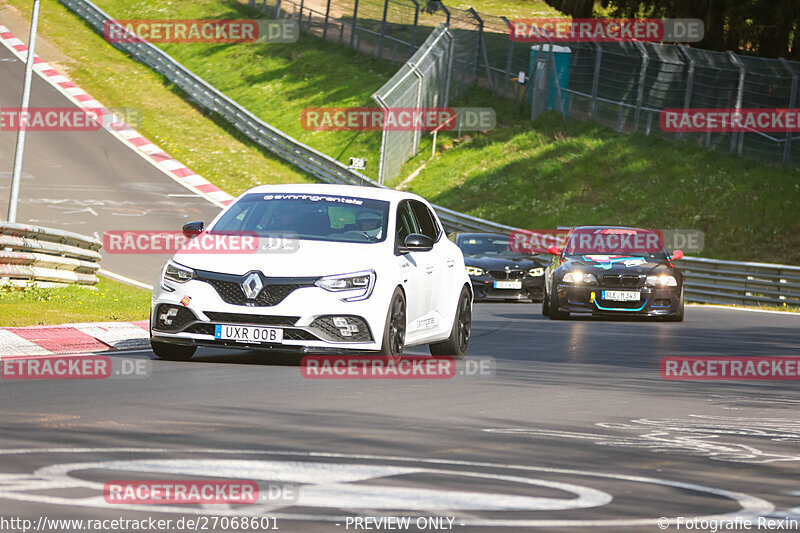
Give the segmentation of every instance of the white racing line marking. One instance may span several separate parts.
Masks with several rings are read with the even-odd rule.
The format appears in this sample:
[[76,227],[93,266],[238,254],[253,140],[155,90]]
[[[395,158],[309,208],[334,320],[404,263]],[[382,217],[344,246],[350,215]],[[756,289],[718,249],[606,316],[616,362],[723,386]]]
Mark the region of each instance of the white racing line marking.
[[643,419],[633,420],[629,423],[597,423],[598,428],[638,433],[634,435],[620,435],[612,433],[597,433],[562,431],[543,428],[486,428],[483,432],[497,434],[531,436],[559,439],[588,441],[600,446],[647,450],[654,453],[671,453],[707,457],[713,460],[739,463],[762,464],[800,461],[798,453],[777,453],[764,451],[754,446],[732,441],[733,438],[756,438],[776,443],[797,441],[800,437],[800,428],[797,421],[788,419],[754,419],[690,415],[690,419]]
[[800,312],[785,311],[767,310],[739,307],[718,305],[706,304],[687,304],[684,305],[698,308],[721,309],[730,310],[772,314],[795,316],[800,316]]
[[[513,475],[477,472],[476,467],[530,473],[536,472],[641,483],[707,494],[734,501],[742,508],[737,512],[697,517],[696,520],[731,520],[737,517],[755,517],[772,513],[776,509],[770,502],[747,494],[694,484],[647,477],[580,470],[468,461],[318,452],[287,452],[252,450],[206,449],[129,448],[24,448],[0,450],[1,455],[85,453],[200,454],[266,456],[271,460],[171,459],[141,459],[59,464],[42,467],[32,475],[9,474],[0,476],[0,498],[36,503],[137,511],[172,512],[187,514],[208,514],[208,509],[178,506],[108,505],[100,495],[83,498],[65,498],[47,494],[27,494],[20,491],[79,487],[97,489],[103,484],[71,477],[70,472],[88,469],[103,469],[134,472],[228,477],[314,483],[300,488],[299,494],[309,493],[302,502],[281,505],[308,505],[321,508],[374,509],[411,509],[453,514],[464,509],[472,512],[456,518],[458,525],[492,527],[600,527],[649,526],[658,525],[658,518],[586,520],[530,519],[495,519],[475,517],[475,510],[509,510],[520,511],[585,508],[606,505],[613,500],[609,494],[592,488],[559,482]],[[369,484],[362,487],[345,484],[356,481],[411,474],[446,475],[541,486],[570,492],[578,498],[564,499],[523,497],[512,494],[444,491]],[[291,513],[270,513],[275,519],[287,520],[343,522],[347,516]],[[240,516],[271,511],[275,505],[215,509],[213,514]],[[275,457],[306,457],[314,461],[274,460]],[[368,461],[411,464],[410,466],[363,464]],[[320,459],[350,460],[348,463],[322,463]],[[459,470],[452,467],[467,467],[471,470]]]
[[98,274],[118,281],[139,287],[144,289],[153,290],[153,286],[133,279],[119,274],[117,274],[101,268],[97,270]]

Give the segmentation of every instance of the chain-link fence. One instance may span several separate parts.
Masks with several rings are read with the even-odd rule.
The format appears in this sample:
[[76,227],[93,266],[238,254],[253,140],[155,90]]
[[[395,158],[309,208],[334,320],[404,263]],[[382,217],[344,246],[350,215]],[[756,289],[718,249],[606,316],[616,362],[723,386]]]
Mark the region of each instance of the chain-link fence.
[[[680,45],[663,45],[651,43],[571,43],[557,46],[544,45],[531,47],[532,58],[539,52],[538,60],[532,60],[528,76],[535,80],[545,78],[541,91],[533,87],[529,96],[533,119],[544,109],[554,109],[569,117],[593,120],[612,127],[621,132],[638,132],[676,139],[685,139],[709,148],[736,153],[795,168],[800,167],[800,134],[789,132],[769,133],[747,129],[732,132],[710,131],[701,133],[665,132],[659,127],[659,115],[663,109],[713,109],[731,111],[754,108],[767,109],[791,109],[799,107],[798,80],[800,76],[800,62],[742,56],[729,52],[718,52],[690,48]],[[554,92],[562,105],[555,103]]]
[[[384,86],[373,95],[373,99],[385,110],[392,108],[422,108],[445,107],[449,104],[450,75],[453,71],[454,49],[454,36],[444,24],[433,31],[422,46]],[[384,126],[379,163],[379,183],[397,176],[403,164],[417,152],[422,131],[418,128],[399,131]]]
[[269,16],[295,17],[304,31],[398,63],[410,59],[441,23],[447,25],[459,45],[453,50],[452,90],[477,84],[490,88],[498,94],[530,105],[533,118],[544,109],[558,109],[566,116],[597,121],[623,132],[637,132],[673,139],[687,139],[707,147],[764,159],[772,163],[800,168],[800,135],[796,132],[670,133],[660,130],[659,113],[664,109],[712,108],[729,110],[752,108],[797,108],[800,104],[798,92],[800,62],[744,56],[728,52],[716,52],[675,45],[630,42],[534,44],[513,41],[509,36],[509,19],[451,7],[435,0],[239,0]]

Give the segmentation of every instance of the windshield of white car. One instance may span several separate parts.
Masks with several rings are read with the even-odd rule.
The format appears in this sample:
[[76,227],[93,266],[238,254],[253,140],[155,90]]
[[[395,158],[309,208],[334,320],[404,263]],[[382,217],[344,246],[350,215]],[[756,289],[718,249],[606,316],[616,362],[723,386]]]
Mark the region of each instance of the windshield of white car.
[[213,232],[252,232],[261,237],[284,237],[308,240],[360,243],[373,243],[385,240],[388,226],[389,202],[371,199],[345,196],[285,193],[251,193],[238,200],[213,226]]

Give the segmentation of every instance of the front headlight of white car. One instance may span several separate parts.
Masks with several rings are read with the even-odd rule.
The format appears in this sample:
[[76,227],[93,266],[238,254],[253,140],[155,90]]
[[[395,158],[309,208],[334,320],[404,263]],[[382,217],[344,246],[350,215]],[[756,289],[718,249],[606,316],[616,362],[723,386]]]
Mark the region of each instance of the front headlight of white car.
[[544,275],[544,268],[533,268],[529,270],[529,275],[533,277],[538,277]]
[[466,271],[468,275],[473,276],[480,276],[484,274],[484,270],[482,268],[470,266],[466,266]]
[[579,271],[565,273],[562,279],[563,283],[590,284],[597,284],[597,278],[592,274]]
[[359,291],[342,299],[345,301],[357,301],[369,298],[374,288],[376,278],[376,274],[374,270],[370,270],[347,274],[328,276],[318,279],[315,283],[317,286],[331,292],[354,291]]
[[674,276],[662,274],[663,275],[653,275],[647,276],[646,280],[646,284],[650,286],[659,287],[677,287],[677,281]]
[[187,282],[195,277],[195,271],[188,267],[181,265],[171,260],[166,265],[163,276],[165,280],[181,283]]

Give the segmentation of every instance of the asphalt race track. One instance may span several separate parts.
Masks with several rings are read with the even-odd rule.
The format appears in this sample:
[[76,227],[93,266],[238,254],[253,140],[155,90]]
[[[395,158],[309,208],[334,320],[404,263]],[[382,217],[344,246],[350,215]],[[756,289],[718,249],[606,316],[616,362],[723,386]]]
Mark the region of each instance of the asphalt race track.
[[[348,531],[347,516],[450,517],[456,530],[492,531],[596,529],[657,532],[656,518],[736,513],[742,509],[751,516],[800,517],[798,396],[795,382],[678,382],[661,380],[658,367],[661,356],[797,355],[800,333],[799,316],[689,307],[684,324],[585,320],[568,322],[547,321],[534,304],[477,304],[469,361],[494,358],[495,375],[460,375],[448,380],[325,380],[302,378],[297,356],[202,349],[190,363],[164,362],[147,352],[118,354],[113,359],[152,359],[148,377],[74,381],[4,381],[1,389],[0,510],[23,517],[74,518],[240,516],[246,513],[275,518],[281,531]],[[102,499],[103,482],[116,479],[171,479],[175,476],[240,477],[297,491],[259,506],[218,506],[110,505]]]
[[[105,130],[89,132],[27,132],[17,221],[97,236],[102,240],[103,233],[112,230],[178,230],[187,222],[197,220],[208,222],[219,212],[219,208],[175,182]],[[162,255],[139,256],[134,262],[127,254],[104,254],[101,268],[150,284],[167,257]],[[7,48],[0,46],[0,107],[19,108],[24,74],[24,64],[15,58]],[[16,143],[16,131],[2,131],[0,138],[0,218],[6,218],[10,181]],[[31,107],[74,107],[67,99],[38,76],[34,74],[31,95]]]
[[[144,360],[148,375],[101,380],[0,380],[0,531],[22,531],[1,521],[13,517],[30,520],[38,531],[101,530],[53,523],[53,519],[165,519],[202,520],[206,527],[177,527],[181,530],[235,530],[213,522],[214,517],[262,516],[283,532],[394,531],[373,522],[357,527],[354,517],[411,517],[410,531],[659,531],[659,517],[734,516],[800,520],[800,398],[795,381],[664,381],[658,366],[664,356],[800,356],[800,316],[689,306],[684,323],[591,320],[553,321],[542,318],[539,304],[476,304],[470,354],[455,378],[440,380],[324,380],[303,378],[298,356],[203,349],[188,363],[157,361],[150,350],[110,355],[115,364]],[[219,209],[181,187],[105,131],[89,133],[28,133],[19,212],[21,221],[101,236],[104,231],[123,229],[176,229],[189,220],[210,220]],[[214,479],[250,479],[259,483],[264,501],[250,505],[160,505],[108,503],[103,496],[104,483],[111,480]],[[102,266],[109,270],[151,284],[164,257],[105,255]],[[0,46],[0,107],[18,107],[23,65]],[[5,214],[15,133],[0,132],[0,208]],[[36,76],[31,99],[34,106],[65,106],[65,98]]]

